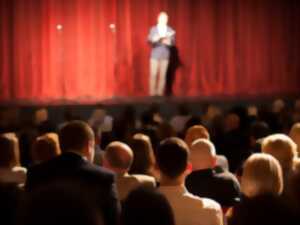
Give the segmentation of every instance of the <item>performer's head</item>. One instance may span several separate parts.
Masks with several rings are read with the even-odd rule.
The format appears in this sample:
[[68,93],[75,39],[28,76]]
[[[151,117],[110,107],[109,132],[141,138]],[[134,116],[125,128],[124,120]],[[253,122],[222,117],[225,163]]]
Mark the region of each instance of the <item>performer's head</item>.
[[163,11],[159,13],[158,18],[158,24],[161,25],[167,25],[168,23],[168,16],[166,12]]

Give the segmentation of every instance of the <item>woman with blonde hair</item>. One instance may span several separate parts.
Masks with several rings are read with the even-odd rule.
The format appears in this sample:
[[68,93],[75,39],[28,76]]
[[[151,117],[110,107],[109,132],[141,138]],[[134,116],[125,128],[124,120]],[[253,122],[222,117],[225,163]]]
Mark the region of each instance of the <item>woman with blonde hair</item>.
[[266,225],[285,224],[292,224],[292,215],[281,199],[280,196],[283,190],[283,179],[282,170],[279,161],[271,155],[262,153],[256,153],[249,157],[245,162],[241,181],[241,188],[243,195],[240,203],[232,209],[231,214],[228,219],[228,225],[251,225],[262,224]]
[[263,140],[262,145],[262,152],[269,154],[276,158],[279,162],[282,168],[284,184],[286,185],[288,182],[289,177],[293,174],[296,160],[297,158],[297,146],[293,140],[291,138],[284,134],[274,134],[268,136]]
[[294,141],[297,146],[297,154],[299,158],[300,154],[300,123],[295,123],[292,127],[289,133],[289,137]]

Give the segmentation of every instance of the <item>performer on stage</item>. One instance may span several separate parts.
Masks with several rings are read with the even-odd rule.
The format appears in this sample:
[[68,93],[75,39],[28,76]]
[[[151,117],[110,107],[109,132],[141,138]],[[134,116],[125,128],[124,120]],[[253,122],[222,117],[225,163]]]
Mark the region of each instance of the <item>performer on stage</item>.
[[159,12],[158,18],[157,25],[152,27],[148,36],[148,40],[151,44],[152,48],[150,62],[150,96],[162,96],[164,95],[166,80],[166,75],[169,63],[170,52],[170,48],[175,42],[175,32],[172,28],[168,26],[168,16],[166,12]]

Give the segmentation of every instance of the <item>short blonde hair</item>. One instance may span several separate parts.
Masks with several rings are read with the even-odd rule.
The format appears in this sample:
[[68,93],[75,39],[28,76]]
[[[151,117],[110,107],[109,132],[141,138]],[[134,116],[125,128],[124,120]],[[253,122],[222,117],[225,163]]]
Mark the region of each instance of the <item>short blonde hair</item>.
[[200,139],[205,139],[209,140],[210,138],[210,136],[208,130],[204,126],[200,125],[195,125],[191,127],[186,131],[185,140],[186,144],[190,147],[195,140]]
[[274,134],[265,138],[262,143],[262,152],[269,154],[275,157],[279,162],[284,172],[288,171],[293,170],[294,162],[297,156],[297,146],[293,140],[291,138],[284,134]]
[[276,195],[280,195],[283,190],[283,179],[282,170],[280,165],[277,159],[270,155],[262,153],[256,153],[249,157],[245,162],[244,167],[243,174],[241,180],[241,189],[244,194],[248,197],[254,197],[259,195],[264,194],[270,193]]
[[297,152],[299,157],[300,155],[300,123],[295,123],[292,127],[289,133],[289,137],[295,142],[297,146]]

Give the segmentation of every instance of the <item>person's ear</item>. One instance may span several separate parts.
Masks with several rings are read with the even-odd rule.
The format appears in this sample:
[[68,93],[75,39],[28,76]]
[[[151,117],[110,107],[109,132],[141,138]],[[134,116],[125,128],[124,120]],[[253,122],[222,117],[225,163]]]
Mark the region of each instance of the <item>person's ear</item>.
[[93,162],[95,153],[95,144],[94,140],[90,140],[90,142],[89,140],[85,149],[86,152],[85,152],[88,158],[88,161],[89,159],[92,163]]
[[212,164],[213,168],[217,166],[217,156],[213,156],[215,157],[212,157]]
[[186,173],[187,175],[191,173],[192,173],[193,169],[192,164],[193,163],[189,162],[188,161],[186,169]]

